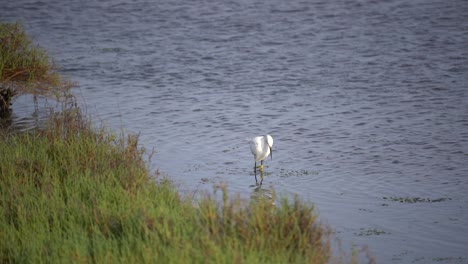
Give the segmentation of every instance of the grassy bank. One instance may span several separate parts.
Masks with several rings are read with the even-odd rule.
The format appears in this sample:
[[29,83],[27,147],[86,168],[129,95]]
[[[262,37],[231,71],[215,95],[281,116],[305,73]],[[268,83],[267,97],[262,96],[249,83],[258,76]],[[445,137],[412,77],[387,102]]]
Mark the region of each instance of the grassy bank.
[[119,262],[142,263],[147,262],[170,263],[327,263],[330,257],[327,233],[318,224],[312,206],[296,200],[291,202],[286,201],[275,207],[266,202],[244,203],[236,199],[229,199],[226,192],[221,202],[207,196],[195,201],[182,198],[168,180],[154,178],[148,171],[142,158],[143,150],[137,147],[137,139],[133,136],[117,136],[104,131],[93,131],[82,119],[68,118],[66,123],[56,117],[48,129],[31,133],[2,135],[0,147],[0,231],[0,261],[9,263],[74,262],[91,262],[100,263]]

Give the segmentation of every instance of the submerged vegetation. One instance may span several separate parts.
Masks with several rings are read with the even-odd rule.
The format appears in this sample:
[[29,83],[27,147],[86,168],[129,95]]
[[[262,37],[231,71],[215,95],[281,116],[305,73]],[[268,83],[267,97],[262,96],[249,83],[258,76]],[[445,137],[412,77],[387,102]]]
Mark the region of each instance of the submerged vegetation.
[[68,92],[72,85],[70,81],[61,78],[54,63],[49,57],[44,49],[33,45],[31,40],[27,35],[21,25],[17,23],[0,23],[0,116],[5,116],[10,110],[11,101],[14,96],[28,93],[29,94],[52,96],[58,99],[69,96]]

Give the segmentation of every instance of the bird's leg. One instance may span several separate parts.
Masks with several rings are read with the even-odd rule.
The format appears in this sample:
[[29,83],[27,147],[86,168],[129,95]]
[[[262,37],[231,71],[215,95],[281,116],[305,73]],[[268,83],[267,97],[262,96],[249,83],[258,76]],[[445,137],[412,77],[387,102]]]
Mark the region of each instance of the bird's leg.
[[256,185],[258,185],[258,183],[256,175],[256,162],[255,160],[254,167],[254,174],[256,182]]
[[259,167],[259,171],[262,172],[263,170],[263,161],[262,159],[261,164]]
[[263,171],[260,171],[261,181],[260,180],[260,184],[261,186],[264,178],[264,176]]

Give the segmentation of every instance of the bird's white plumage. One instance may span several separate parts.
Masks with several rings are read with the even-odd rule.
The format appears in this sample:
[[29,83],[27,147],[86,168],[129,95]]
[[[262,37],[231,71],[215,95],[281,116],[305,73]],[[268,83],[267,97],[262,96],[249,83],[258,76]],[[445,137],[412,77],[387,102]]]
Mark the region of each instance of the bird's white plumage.
[[270,135],[266,135],[264,136],[260,136],[253,138],[250,142],[250,148],[253,155],[254,155],[255,161],[261,161],[268,157],[270,155],[270,151],[273,145],[273,139]]

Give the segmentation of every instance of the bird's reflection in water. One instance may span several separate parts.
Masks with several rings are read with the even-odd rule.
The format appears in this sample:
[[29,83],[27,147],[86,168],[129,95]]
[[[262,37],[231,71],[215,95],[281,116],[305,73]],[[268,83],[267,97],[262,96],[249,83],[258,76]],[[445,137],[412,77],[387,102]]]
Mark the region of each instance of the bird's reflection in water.
[[[253,202],[258,202],[260,201],[265,202],[265,201],[269,202],[274,205],[275,203],[275,193],[272,187],[271,186],[267,187],[268,186],[263,185],[257,181],[256,182],[256,186],[252,185],[251,187],[255,187],[252,192],[251,194],[250,201]],[[261,182],[263,179],[263,172],[262,171],[260,172]]]
[[258,187],[262,186],[264,178],[265,175],[269,175],[269,173],[264,173],[264,172],[263,168],[259,170],[260,176],[260,182],[258,179],[256,171],[254,175],[255,179],[255,185],[251,185],[250,187]]

